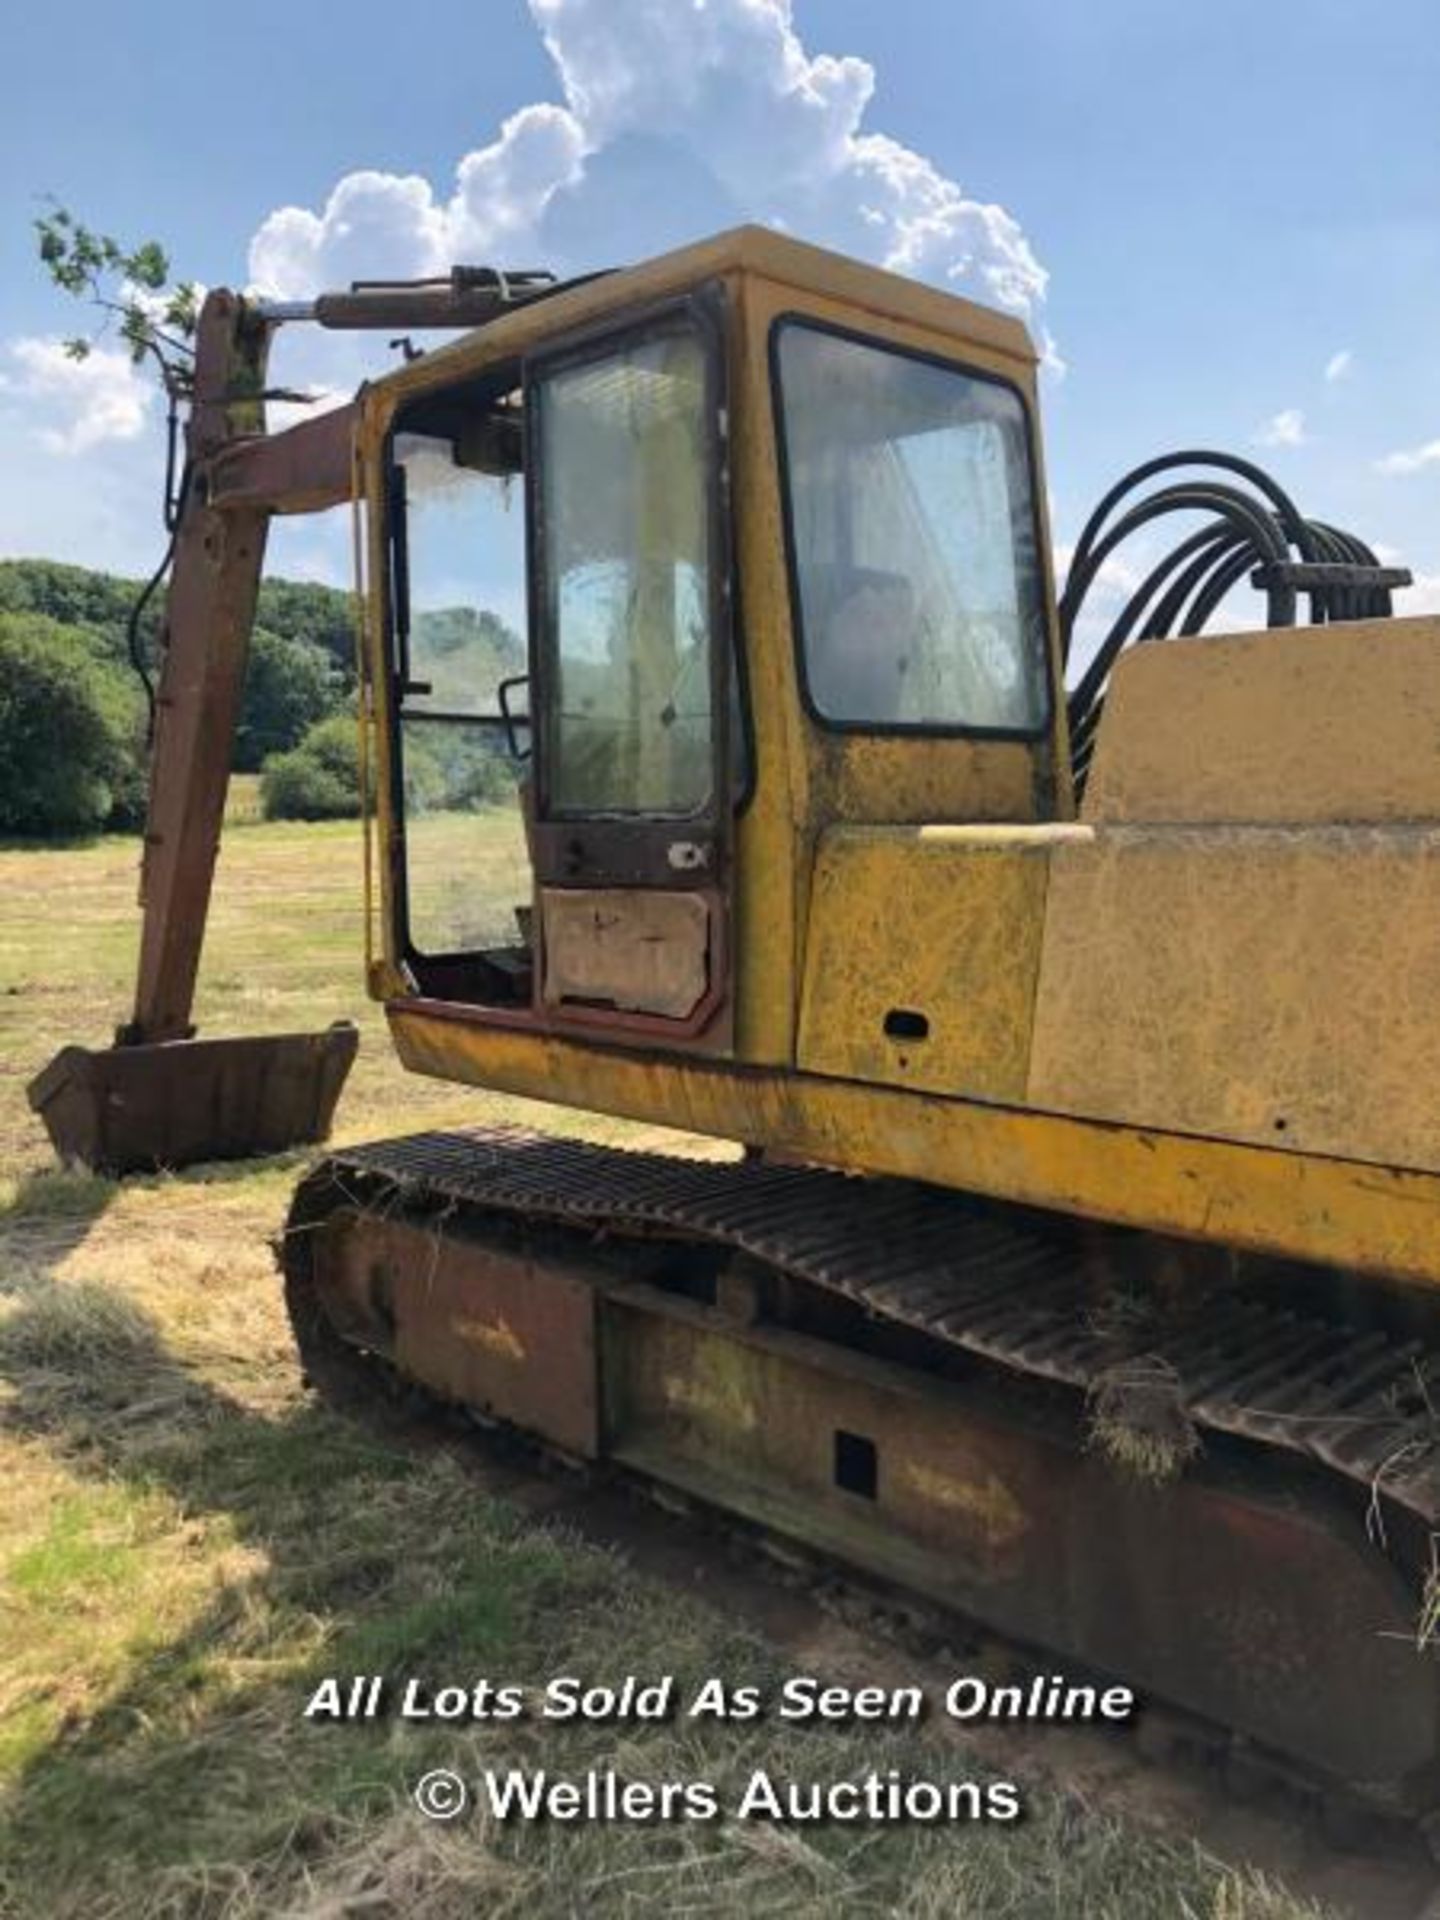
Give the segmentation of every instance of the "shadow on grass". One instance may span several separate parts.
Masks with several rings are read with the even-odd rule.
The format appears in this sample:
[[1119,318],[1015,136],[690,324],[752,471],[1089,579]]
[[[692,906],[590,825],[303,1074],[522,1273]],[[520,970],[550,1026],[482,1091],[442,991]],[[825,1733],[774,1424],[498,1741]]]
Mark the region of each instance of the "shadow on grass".
[[119,1191],[116,1181],[87,1172],[56,1167],[29,1171],[7,1186],[0,1198],[0,1247],[7,1257],[0,1271],[0,1295],[12,1288],[22,1272],[51,1271],[84,1242],[96,1221],[103,1216]]
[[[82,1672],[88,1652],[84,1620],[98,1590],[111,1610],[131,1613],[117,1665],[124,1678],[97,1708],[31,1716],[31,1747],[19,1759],[0,1856],[0,1897],[37,1914],[92,1910],[101,1889],[204,1861],[297,1864],[340,1829],[392,1802],[424,1740],[398,1760],[381,1731],[305,1722],[303,1706],[326,1674],[429,1674],[436,1683],[493,1668],[514,1642],[516,1623],[564,1570],[556,1544],[524,1535],[447,1460],[422,1456],[310,1402],[271,1420],[215,1388],[171,1351],[152,1319],[118,1290],[31,1275],[0,1328],[0,1379],[9,1387],[0,1422],[8,1433],[39,1442],[75,1476],[105,1495],[105,1525],[87,1545],[71,1501],[28,1564],[24,1589],[6,1615],[19,1652],[28,1611],[50,1630],[68,1607],[76,1611],[75,1664]],[[129,1501],[131,1534],[161,1507],[156,1563],[195,1590],[196,1608],[181,1634],[154,1631],[160,1595],[147,1596],[132,1557],[107,1585],[102,1533],[117,1531],[116,1497]],[[196,1580],[195,1556],[210,1551],[217,1574]],[[56,1676],[59,1692],[77,1692],[73,1676]]]
[[[722,1805],[733,1806],[755,1766],[800,1782],[889,1772],[926,1779],[985,1772],[918,1730],[673,1723],[331,1724],[304,1715],[322,1677],[414,1677],[430,1688],[489,1678],[536,1688],[560,1672],[612,1684],[627,1672],[674,1675],[681,1701],[711,1675],[774,1692],[779,1657],[719,1615],[634,1579],[616,1559],[489,1499],[448,1453],[423,1452],[313,1402],[283,1404],[273,1418],[220,1389],[171,1345],[154,1319],[119,1289],[31,1274],[0,1324],[0,1426],[64,1467],[77,1493],[24,1564],[4,1624],[19,1653],[28,1629],[45,1656],[22,1750],[13,1743],[8,1827],[0,1838],[0,1912],[17,1916],[296,1915],[656,1916],[678,1912],[894,1915],[1083,1913],[1091,1920],[1189,1912],[1204,1920],[1307,1920],[1308,1908],[1229,1874],[1193,1849],[1137,1839],[1067,1796],[1038,1796],[1022,1829],[592,1823],[467,1823],[428,1829],[405,1803],[405,1788],[440,1763],[474,1782],[484,1767],[541,1766],[569,1777],[613,1767],[625,1778],[715,1781]],[[90,1640],[110,1632],[110,1659],[98,1662]]]
[[189,1195],[299,1176],[315,1157],[314,1147],[298,1147],[257,1159],[198,1163],[188,1168],[127,1176],[123,1181],[78,1167],[55,1166],[27,1171],[10,1182],[0,1182],[0,1299],[16,1292],[37,1278],[57,1274],[69,1256],[84,1246],[95,1226],[125,1190],[163,1194],[171,1190]]

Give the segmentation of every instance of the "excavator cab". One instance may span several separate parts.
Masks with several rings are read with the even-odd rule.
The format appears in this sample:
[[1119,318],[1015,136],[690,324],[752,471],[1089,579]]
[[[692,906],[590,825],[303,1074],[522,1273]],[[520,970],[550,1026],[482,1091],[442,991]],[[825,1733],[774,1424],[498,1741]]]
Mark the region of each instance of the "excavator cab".
[[[978,308],[939,298],[751,228],[535,306],[373,389],[360,430],[370,477],[371,657],[384,936],[372,980],[402,1033],[415,1017],[448,1024],[458,1055],[483,1046],[485,1028],[767,1061],[794,1060],[811,868],[831,829],[931,821],[1039,823],[1069,804],[1033,411],[1034,357],[1021,326]],[[477,833],[467,854],[463,810],[505,753],[522,756],[523,892],[513,929],[481,928],[473,916],[489,890]],[[526,656],[499,674],[479,628],[489,578],[469,610],[440,608],[468,567],[519,574],[523,540]]]

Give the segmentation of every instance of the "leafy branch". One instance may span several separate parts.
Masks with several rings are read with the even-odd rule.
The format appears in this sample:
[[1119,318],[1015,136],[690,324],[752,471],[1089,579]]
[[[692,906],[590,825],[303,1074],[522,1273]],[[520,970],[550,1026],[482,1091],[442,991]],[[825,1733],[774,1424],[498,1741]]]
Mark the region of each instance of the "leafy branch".
[[104,317],[93,333],[75,335],[62,343],[68,357],[83,362],[110,327],[115,326],[137,366],[152,357],[171,400],[190,391],[193,379],[193,342],[199,309],[199,290],[193,281],[170,283],[170,262],[161,244],[151,239],[129,251],[111,236],[87,228],[64,207],[55,203],[51,211],[34,219],[39,259],[56,288],[101,310]]

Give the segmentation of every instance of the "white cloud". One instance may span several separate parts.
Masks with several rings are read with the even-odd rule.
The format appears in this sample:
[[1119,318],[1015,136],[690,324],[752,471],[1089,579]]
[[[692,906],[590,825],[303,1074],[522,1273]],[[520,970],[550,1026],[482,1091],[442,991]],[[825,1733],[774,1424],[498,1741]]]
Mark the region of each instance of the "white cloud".
[[272,526],[272,536],[278,546],[283,538],[282,565],[268,570],[283,577],[344,589],[353,584],[349,550],[351,533],[349,509],[342,507],[302,520],[280,520]]
[[[1144,529],[1129,544],[1128,557],[1114,552],[1106,558],[1090,585],[1073,632],[1067,674],[1073,686],[1088,667],[1105,636],[1159,558],[1162,546],[1152,529]],[[1058,590],[1065,587],[1074,555],[1073,543],[1057,542],[1054,548],[1054,570]]]
[[[1136,551],[1147,556],[1142,564],[1136,564],[1113,552],[1102,562],[1091,586],[1089,598],[1117,610],[1119,603],[1129,598],[1139,587],[1158,553],[1154,551],[1153,542],[1136,541]],[[1068,574],[1076,551],[1071,543],[1057,543],[1054,548],[1054,570],[1058,581],[1062,586]]]
[[[1412,586],[1395,590],[1394,610],[1401,615],[1440,614],[1440,573],[1430,573],[1417,569],[1413,571]],[[1407,564],[1403,548],[1377,541],[1370,544],[1379,564],[1388,567],[1403,566]]]
[[578,177],[584,142],[579,124],[564,108],[538,103],[507,118],[495,143],[462,156],[449,199],[440,200],[426,179],[364,170],[343,177],[332,191],[321,215],[291,205],[268,215],[250,244],[250,273],[255,290],[271,297],[294,298],[367,277],[422,277],[509,247],[532,231],[553,193]]
[[258,291],[295,298],[356,277],[432,273],[458,260],[547,261],[570,271],[661,248],[679,237],[742,219],[757,220],[1034,317],[1048,278],[1015,218],[998,204],[970,198],[928,158],[862,123],[876,83],[872,66],[855,56],[810,55],[794,30],[789,0],[530,0],[531,12],[557,70],[565,104],[531,104],[506,120],[496,141],[460,157],[448,195],[423,178],[363,171],[342,178],[319,213],[289,206],[269,215],[251,242],[250,271]]
[[1353,353],[1349,348],[1336,351],[1326,362],[1323,375],[1325,381],[1332,384],[1346,377],[1353,367]]
[[1305,443],[1306,438],[1304,413],[1296,407],[1279,411],[1253,435],[1253,444],[1269,447],[1294,447]]
[[[457,159],[447,179],[362,169],[343,176],[316,206],[283,205],[262,221],[249,244],[252,288],[275,298],[298,298],[363,277],[420,277],[462,262],[551,267],[563,274],[632,261],[739,221],[752,220],[1011,309],[1029,320],[1050,369],[1061,370],[1042,318],[1047,276],[1015,216],[995,200],[970,195],[929,158],[867,122],[876,74],[865,60],[808,51],[795,30],[790,0],[529,0],[532,18],[554,63],[559,98],[523,106]],[[0,390],[7,419],[57,453],[134,440],[156,415],[153,379],[107,349],[78,366],[65,360],[57,340],[0,344]],[[298,328],[284,329],[271,368],[275,383],[338,395],[392,360],[383,339]],[[44,507],[32,478],[6,510],[32,545],[74,545],[57,527],[79,509]],[[88,534],[96,558],[120,547],[118,527]],[[320,410],[274,405],[273,428]],[[139,449],[116,445],[115,454],[139,465]],[[484,56],[479,39],[455,60]]]
[[9,356],[20,370],[15,376],[0,376],[4,389],[42,417],[32,423],[32,433],[47,452],[73,456],[109,441],[135,439],[145,427],[152,392],[145,376],[133,366],[128,351],[94,348],[83,361],[69,358],[59,338],[22,337],[9,344]]
[[1433,464],[1440,463],[1440,437],[1415,448],[1395,451],[1376,460],[1374,464],[1379,472],[1391,475],[1403,475],[1413,473]]

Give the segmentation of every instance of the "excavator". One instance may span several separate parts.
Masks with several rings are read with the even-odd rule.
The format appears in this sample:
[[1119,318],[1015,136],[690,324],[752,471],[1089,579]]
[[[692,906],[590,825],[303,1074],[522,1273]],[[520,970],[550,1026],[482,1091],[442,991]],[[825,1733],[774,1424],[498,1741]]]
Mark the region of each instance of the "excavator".
[[[734,1143],[727,1158],[598,1146],[505,1124],[329,1150],[299,1181],[280,1255],[299,1361],[310,1381],[382,1393],[397,1377],[600,1471],[617,1471],[1001,1636],[1058,1670],[1119,1677],[1153,1704],[1330,1797],[1432,1826],[1440,1795],[1440,1106],[1440,619],[1391,615],[1406,576],[1239,458],[1192,452],[1149,462],[1101,501],[1055,591],[1037,417],[1037,356],[1020,319],[751,226],[571,283],[482,267],[283,304],[212,290],[202,311],[153,739],[136,1007],[111,1048],[66,1047],[30,1090],[60,1153],[120,1173],[325,1139],[356,1032],[198,1038],[190,1020],[248,639],[271,517],[350,506],[356,554],[367,981],[405,1068],[444,1080]],[[330,412],[266,433],[266,353],[282,325],[447,331]],[[1175,512],[1193,529],[1150,570],[1097,642],[1085,599],[1117,551]],[[512,783],[519,900],[498,919],[482,833],[497,766]],[[464,585],[500,554],[526,606],[524,651],[506,659]],[[1253,588],[1264,624],[1217,633],[1215,619]]]

